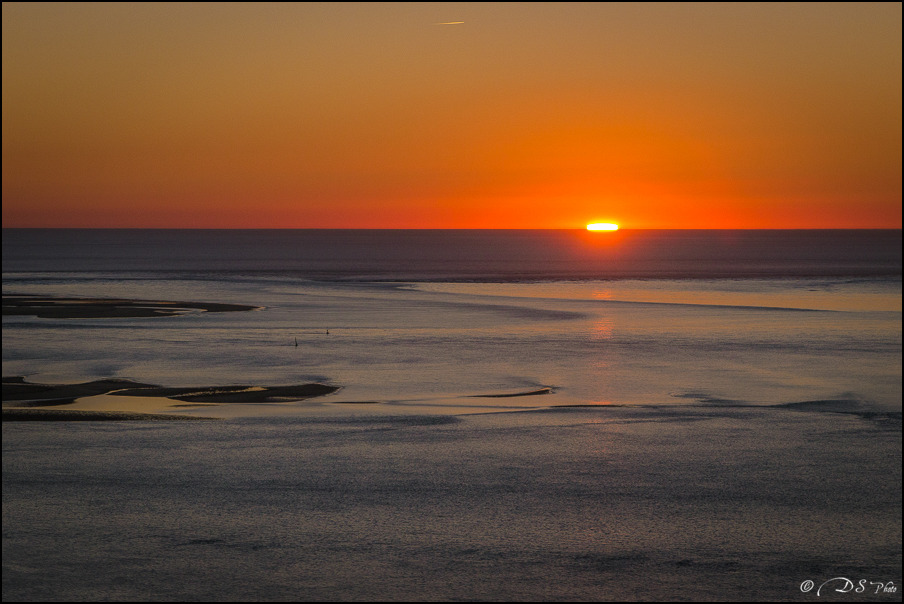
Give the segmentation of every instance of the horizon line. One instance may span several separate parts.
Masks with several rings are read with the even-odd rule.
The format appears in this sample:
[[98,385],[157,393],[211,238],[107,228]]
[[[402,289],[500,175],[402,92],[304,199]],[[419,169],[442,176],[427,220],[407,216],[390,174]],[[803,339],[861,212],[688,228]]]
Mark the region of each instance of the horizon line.
[[[587,231],[586,227],[560,227],[556,228],[542,227],[372,227],[193,227],[125,226],[108,227],[72,226],[2,226],[2,230],[186,230],[248,231],[279,230],[385,231],[553,231]],[[660,227],[621,227],[616,231],[597,233],[601,236],[610,235],[625,231],[811,231],[902,230],[902,226],[892,227],[878,227],[697,227],[680,227],[676,228]]]

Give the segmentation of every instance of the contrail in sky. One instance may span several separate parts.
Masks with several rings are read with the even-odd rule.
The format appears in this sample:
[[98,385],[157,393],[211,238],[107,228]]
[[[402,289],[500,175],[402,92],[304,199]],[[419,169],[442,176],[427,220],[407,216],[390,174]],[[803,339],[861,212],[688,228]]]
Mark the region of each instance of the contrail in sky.
[[445,22],[437,23],[435,24],[442,25],[449,25],[458,24],[462,24],[465,22],[457,21],[455,22]]

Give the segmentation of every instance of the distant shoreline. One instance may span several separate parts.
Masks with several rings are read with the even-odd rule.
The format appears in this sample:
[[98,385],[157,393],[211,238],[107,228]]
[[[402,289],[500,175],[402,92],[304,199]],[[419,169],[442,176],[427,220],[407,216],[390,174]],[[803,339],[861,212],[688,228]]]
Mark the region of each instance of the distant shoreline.
[[[556,228],[447,228],[443,227],[429,228],[361,228],[315,227],[286,228],[280,227],[238,228],[200,227],[71,227],[15,226],[13,227],[2,227],[2,231],[186,231],[257,232],[264,231],[282,232],[305,231],[368,232],[482,232],[569,231],[584,232],[586,227]],[[805,232],[820,231],[830,232],[849,231],[902,231],[902,227],[838,227],[834,228],[814,227],[764,228],[634,228],[622,226],[618,231],[651,232],[762,232],[786,232],[801,231]]]

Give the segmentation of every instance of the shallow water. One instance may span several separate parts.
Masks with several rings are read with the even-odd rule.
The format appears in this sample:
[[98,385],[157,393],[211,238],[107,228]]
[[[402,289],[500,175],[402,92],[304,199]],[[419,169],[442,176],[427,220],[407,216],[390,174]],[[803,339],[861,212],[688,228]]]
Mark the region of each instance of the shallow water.
[[900,280],[746,280],[742,288],[734,281],[681,281],[634,283],[592,281],[525,284],[413,284],[274,282],[267,279],[140,279],[83,274],[46,277],[18,274],[7,287],[29,293],[231,302],[263,306],[259,312],[197,313],[181,317],[133,319],[66,319],[4,318],[3,375],[26,375],[32,381],[58,383],[115,377],[168,386],[279,385],[319,381],[343,387],[334,400],[380,402],[387,405],[459,405],[457,398],[551,387],[555,395],[542,400],[480,399],[481,404],[500,407],[590,403],[675,404],[694,396],[755,404],[771,404],[829,399],[856,400],[878,409],[901,409],[901,365]]

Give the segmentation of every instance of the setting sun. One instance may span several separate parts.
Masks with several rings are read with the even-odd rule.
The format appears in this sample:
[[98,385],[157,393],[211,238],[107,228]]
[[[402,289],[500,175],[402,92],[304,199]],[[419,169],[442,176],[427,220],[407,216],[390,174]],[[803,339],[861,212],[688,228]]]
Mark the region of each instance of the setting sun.
[[619,226],[613,223],[593,223],[586,226],[587,230],[592,231],[614,231],[618,230]]

